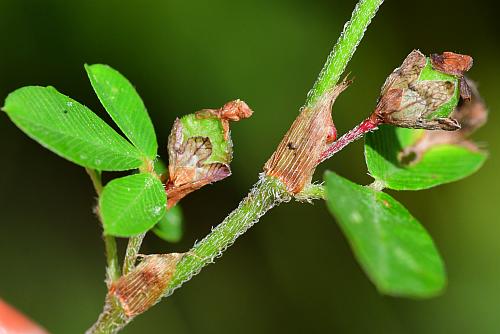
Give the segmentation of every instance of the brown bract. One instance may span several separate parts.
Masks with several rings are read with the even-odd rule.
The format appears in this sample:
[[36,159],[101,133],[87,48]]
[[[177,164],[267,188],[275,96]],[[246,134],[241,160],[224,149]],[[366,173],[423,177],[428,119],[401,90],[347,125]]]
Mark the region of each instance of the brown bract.
[[441,54],[431,54],[430,58],[431,62],[433,68],[441,72],[457,76],[461,76],[471,68],[473,64],[473,58],[467,55],[464,55],[451,52],[444,52]]
[[350,81],[344,80],[343,82],[327,92],[320,98],[314,106],[306,108],[301,112],[285,135],[278,147],[269,160],[265,163],[264,170],[266,175],[275,177],[281,180],[285,185],[288,191],[293,194],[299,193],[305,186],[311,182],[311,178],[318,163],[321,153],[326,150],[327,144],[335,140],[336,132],[332,119],[331,110],[333,104],[338,95],[348,87]]
[[224,137],[227,141],[229,137],[229,121],[238,121],[249,117],[254,113],[245,102],[238,99],[227,103],[222,107],[218,109],[204,109],[195,113],[198,118],[204,118],[213,117],[218,118],[221,120],[224,132]]
[[109,295],[117,299],[125,315],[130,318],[142,313],[155,304],[165,293],[176,268],[177,264],[185,254],[183,253],[171,253],[169,254],[157,254],[145,256],[141,263],[128,274],[123,276],[112,284],[109,291]]
[[474,151],[478,150],[477,145],[472,141],[468,139],[471,134],[486,123],[488,112],[485,104],[479,94],[475,84],[467,79],[472,93],[470,101],[462,100],[457,108],[452,115],[461,125],[461,129],[456,131],[425,131],[421,138],[412,146],[405,148],[400,157],[400,160],[414,163],[418,162],[429,149],[438,145],[453,144],[462,146]]
[[430,56],[431,64],[434,69],[447,74],[458,76],[460,79],[460,92],[462,99],[466,100],[470,100],[471,96],[471,90],[467,84],[467,81],[463,77],[465,72],[466,72],[472,67],[473,63],[473,58],[467,55],[464,55],[451,52],[444,52],[441,54],[433,54]]
[[170,208],[188,194],[206,185],[223,179],[231,175],[230,166],[222,163],[205,163],[212,153],[212,145],[208,137],[192,137],[185,140],[183,139],[182,125],[179,119],[176,119],[170,135],[168,144],[169,160],[169,178],[166,184],[167,202],[167,207]]
[[390,124],[400,127],[413,128],[422,128],[432,130],[440,129],[445,130],[456,130],[461,126],[452,118],[429,118],[430,115],[452,98],[455,88],[455,83],[451,81],[440,80],[424,81],[419,81],[418,79],[426,64],[426,57],[417,50],[413,50],[406,58],[401,66],[393,71],[384,83],[379,100],[374,112],[371,117],[372,121],[381,124],[381,123]]

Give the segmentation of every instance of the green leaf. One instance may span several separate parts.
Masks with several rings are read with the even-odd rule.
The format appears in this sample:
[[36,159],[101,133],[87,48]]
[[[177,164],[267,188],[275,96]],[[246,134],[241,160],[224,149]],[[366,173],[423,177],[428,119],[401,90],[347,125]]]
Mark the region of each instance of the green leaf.
[[153,160],[156,158],[158,144],[157,143],[154,128],[143,102],[133,86],[126,78],[117,71],[106,65],[97,64],[93,65],[84,65],[92,85],[99,99],[106,110],[125,135],[144,155]]
[[151,228],[165,215],[166,197],[165,191],[161,182],[157,178],[150,174],[145,173],[143,174],[136,174],[112,180],[104,188],[99,201],[100,214],[102,219],[105,233],[109,235],[124,237],[128,237],[145,232]]
[[472,174],[480,168],[486,159],[485,152],[474,151],[459,145],[436,145],[426,151],[417,163],[405,163],[401,158],[403,149],[414,144],[422,134],[422,130],[405,129],[388,126],[381,126],[379,130],[368,134],[365,143],[365,157],[369,172],[375,179],[381,181],[389,188],[399,190],[417,190],[430,188],[438,185],[455,181],[466,177]]
[[141,153],[85,106],[70,98],[60,93],[53,87],[30,86],[21,88],[8,95],[3,109],[14,123],[30,137],[57,154],[79,165],[90,168],[102,170],[127,170],[139,167],[142,163]]
[[433,296],[441,292],[446,285],[446,278],[443,263],[432,240],[426,231],[418,222],[401,204],[385,193],[355,184],[331,172],[325,173],[327,203],[331,212],[336,218],[340,226],[347,238],[358,260],[363,268],[380,292],[396,296],[417,297],[421,298]]
[[178,204],[167,210],[163,218],[157,223],[153,229],[153,231],[157,236],[166,241],[171,242],[177,242],[181,240],[183,233],[183,229],[182,227],[183,223],[183,219],[182,210]]

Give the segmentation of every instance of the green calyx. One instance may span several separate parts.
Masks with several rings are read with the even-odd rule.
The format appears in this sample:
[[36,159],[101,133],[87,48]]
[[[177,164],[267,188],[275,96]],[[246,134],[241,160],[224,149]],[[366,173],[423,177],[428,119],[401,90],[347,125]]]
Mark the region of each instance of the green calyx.
[[457,106],[459,102],[460,96],[460,85],[459,78],[456,76],[444,73],[437,70],[432,67],[429,57],[427,57],[425,66],[422,70],[417,81],[418,82],[427,81],[431,81],[440,82],[447,81],[453,83],[454,87],[453,93],[447,102],[445,102],[434,111],[426,115],[425,119],[444,118],[449,116],[454,111]]
[[212,148],[211,154],[205,162],[204,160],[204,164],[215,163],[229,164],[232,159],[232,142],[230,137],[226,140],[224,137],[224,132],[221,120],[215,117],[205,118],[201,118],[193,114],[188,114],[180,119],[182,127],[182,133],[184,140],[194,137],[205,137],[209,138]]

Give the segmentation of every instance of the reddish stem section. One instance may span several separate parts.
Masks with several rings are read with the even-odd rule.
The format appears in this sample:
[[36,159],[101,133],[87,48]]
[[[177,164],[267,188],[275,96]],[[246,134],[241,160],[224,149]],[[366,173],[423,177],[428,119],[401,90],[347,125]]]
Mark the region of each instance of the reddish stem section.
[[375,117],[375,120],[371,117],[366,119],[357,126],[345,134],[326,148],[320,156],[318,164],[324,161],[329,158],[349,144],[364,136],[367,133],[373,131],[377,129],[380,122]]

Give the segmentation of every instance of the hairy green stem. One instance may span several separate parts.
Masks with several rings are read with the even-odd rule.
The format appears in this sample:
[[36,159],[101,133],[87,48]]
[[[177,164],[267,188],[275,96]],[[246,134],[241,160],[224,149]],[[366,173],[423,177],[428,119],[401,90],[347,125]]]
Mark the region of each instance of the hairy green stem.
[[84,333],[87,334],[111,334],[116,333],[124,327],[132,319],[125,315],[123,310],[120,305],[119,301],[112,296],[108,295],[106,298],[104,309],[95,324]]
[[85,168],[85,169],[91,180],[96,193],[99,197],[102,192],[103,187],[101,177],[101,175],[99,171],[89,168]]
[[295,195],[295,199],[298,201],[303,202],[312,202],[312,200],[321,199],[326,199],[326,195],[324,187],[322,184],[308,184],[299,194]]
[[223,222],[213,229],[211,233],[195,245],[177,266],[176,271],[169,285],[169,294],[200,271],[206,265],[213,262],[215,258],[221,256],[225,249],[232,245],[238,236],[244,233],[264,215],[268,210],[282,202],[288,201],[292,198],[287,192],[285,187],[278,179],[261,175],[261,178],[247,196],[240,204]]
[[[210,263],[235,241],[238,236],[246,232],[261,216],[278,203],[288,199],[285,187],[278,179],[263,177],[252,190],[249,194],[231,214],[206,237],[195,245],[190,251],[193,256],[187,256],[179,263],[169,288],[169,294],[200,271],[202,267]],[[383,0],[360,0],[353,11],[351,19],[347,22],[341,35],[329,56],[319,76],[312,89],[308,94],[306,105],[311,105],[325,92],[335,86],[362,38],[367,27],[376,13]],[[311,188],[317,197],[322,197],[321,188]]]
[[350,20],[345,24],[344,29],[327,59],[325,64],[312,88],[307,95],[306,106],[311,107],[317,100],[322,95],[336,85],[355,51],[372,19],[375,15],[379,7],[385,0],[360,0],[357,4],[353,12]]
[[118,260],[117,248],[116,239],[113,237],[108,235],[104,235],[103,238],[105,246],[107,265],[106,274],[107,272],[107,281],[108,285],[119,278],[121,274],[120,271],[120,266]]
[[[121,274],[118,260],[116,239],[112,236],[104,235],[103,238],[105,246],[105,249],[107,265],[106,272],[108,285],[112,282],[119,278]],[[86,171],[90,178],[93,184],[96,193],[99,197],[101,195],[103,187],[100,172],[94,169],[86,168]],[[101,220],[99,212],[97,212],[100,221]]]
[[130,237],[128,243],[124,260],[122,273],[125,275],[131,271],[134,267],[136,262],[137,256],[140,250],[141,245],[144,237],[146,233],[142,233],[135,236]]
[[[175,273],[170,282],[165,295],[169,295],[187,281],[200,272],[203,267],[211,263],[233,244],[237,238],[252,226],[269,210],[280,203],[289,201],[292,197],[287,191],[285,185],[276,178],[262,175],[260,179],[247,196],[241,201],[239,205],[229,216],[201,241],[196,243],[183,259],[178,263]],[[362,38],[367,27],[376,13],[383,0],[360,0],[353,11],[351,20],[347,22],[341,35],[329,56],[319,76],[312,89],[307,95],[306,106],[311,106],[328,90],[335,86]],[[106,329],[108,333],[115,333],[131,319],[124,319],[120,305],[107,301],[105,309],[98,321],[87,333],[106,333],[101,329]],[[309,201],[313,199],[324,197],[324,188],[319,185],[311,185],[295,197],[299,200]],[[130,247],[135,251],[138,247]]]

